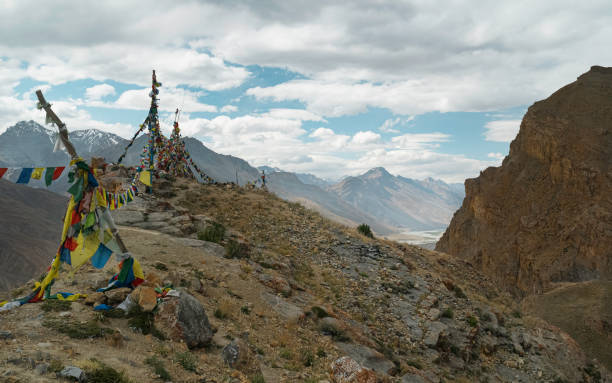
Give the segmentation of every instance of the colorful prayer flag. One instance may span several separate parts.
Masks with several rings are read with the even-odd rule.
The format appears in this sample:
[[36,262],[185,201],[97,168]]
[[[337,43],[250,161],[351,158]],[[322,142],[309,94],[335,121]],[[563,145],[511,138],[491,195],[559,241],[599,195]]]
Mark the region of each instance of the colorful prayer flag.
[[23,168],[18,179],[16,183],[21,184],[28,184],[30,180],[32,173],[34,169],[32,168]]
[[142,183],[148,186],[152,186],[151,177],[151,172],[147,170],[143,170],[142,172],[141,170],[140,176],[139,178]]
[[31,176],[32,179],[35,179],[40,180],[43,174],[43,172],[45,168],[41,167],[37,168],[35,168]]
[[0,177],[1,179],[3,175],[7,172],[8,168],[0,168]]

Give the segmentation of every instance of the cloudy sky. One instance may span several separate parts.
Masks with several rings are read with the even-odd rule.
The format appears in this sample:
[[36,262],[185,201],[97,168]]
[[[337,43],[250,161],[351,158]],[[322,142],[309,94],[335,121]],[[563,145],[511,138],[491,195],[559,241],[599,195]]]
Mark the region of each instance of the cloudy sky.
[[151,69],[157,69],[164,127],[168,130],[175,107],[182,108],[181,126],[185,135],[197,137],[216,152],[238,156],[257,166],[268,165],[330,178],[357,174],[377,166],[385,166],[391,173],[413,178],[432,177],[458,183],[489,166],[499,166],[528,106],[572,81],[592,65],[612,66],[612,8],[608,1],[346,1],[251,0],[239,1],[51,1],[0,0],[0,132],[24,118],[42,122],[44,116],[34,108],[34,90],[41,88],[71,129],[97,128],[130,138],[147,113]]

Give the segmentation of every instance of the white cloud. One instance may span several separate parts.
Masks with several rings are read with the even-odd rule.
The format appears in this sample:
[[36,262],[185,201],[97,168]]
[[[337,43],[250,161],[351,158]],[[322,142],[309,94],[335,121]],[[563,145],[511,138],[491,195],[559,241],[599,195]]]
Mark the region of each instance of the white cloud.
[[384,121],[384,122],[378,129],[383,132],[392,133],[399,133],[399,130],[395,129],[394,127],[400,123],[401,119],[398,117],[394,119],[388,119]]
[[451,136],[443,133],[436,132],[434,133],[425,133],[405,134],[391,138],[391,142],[393,143],[395,148],[402,149],[411,149],[416,150],[424,148],[435,148],[439,146],[438,142],[447,142]]
[[328,122],[325,120],[321,116],[306,110],[300,109],[278,108],[274,108],[261,115],[274,118],[288,119],[293,120],[307,121]]
[[[203,94],[200,92],[194,92],[180,88],[166,87],[161,87],[159,96],[160,100],[159,107],[160,111],[174,112],[178,108],[186,113],[197,112],[217,112],[217,107],[213,105],[203,104],[198,101],[198,97]],[[103,107],[121,109],[144,110],[149,110],[151,99],[149,96],[150,88],[141,89],[129,90],[124,92],[113,102],[106,102],[90,103],[91,106]]]
[[225,105],[220,109],[221,113],[233,113],[238,111],[238,107],[237,107],[233,105]]
[[115,88],[108,84],[100,84],[89,88],[85,89],[85,95],[88,100],[100,100],[105,97],[115,95]]
[[485,138],[487,141],[504,142],[509,142],[513,140],[516,136],[519,130],[521,121],[519,120],[498,120],[488,122],[485,126],[486,131],[485,134]]
[[380,134],[375,133],[371,131],[360,131],[355,134],[352,139],[352,143],[359,145],[364,145],[373,144],[379,142],[381,137]]
[[488,153],[487,156],[489,158],[491,158],[499,160],[503,159],[505,157],[502,153],[496,152],[490,152],[492,153]]

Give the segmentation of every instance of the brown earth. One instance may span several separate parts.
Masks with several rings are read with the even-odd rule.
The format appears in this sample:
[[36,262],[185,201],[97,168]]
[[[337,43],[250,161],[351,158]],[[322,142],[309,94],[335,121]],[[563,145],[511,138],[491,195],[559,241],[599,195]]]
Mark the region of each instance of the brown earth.
[[593,67],[576,81],[562,88],[545,100],[537,102],[529,108],[523,119],[518,135],[511,144],[509,155],[505,158],[501,167],[485,169],[478,178],[466,180],[466,195],[462,207],[456,212],[450,225],[436,246],[436,250],[455,255],[467,261],[507,289],[520,296],[546,291],[555,282],[575,282],[593,280],[611,280],[612,273],[612,68]]

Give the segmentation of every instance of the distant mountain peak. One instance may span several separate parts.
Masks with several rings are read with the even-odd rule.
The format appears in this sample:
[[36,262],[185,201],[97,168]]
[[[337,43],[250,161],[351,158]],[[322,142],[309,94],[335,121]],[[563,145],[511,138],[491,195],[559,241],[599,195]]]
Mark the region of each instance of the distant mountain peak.
[[54,135],[54,131],[48,129],[34,121],[30,120],[31,121],[22,121],[18,122],[14,125],[8,128],[5,133],[12,136],[26,136],[31,135],[34,133],[42,134],[46,135],[50,137]]
[[359,177],[366,178],[379,178],[394,177],[383,167],[376,167],[371,169]]

